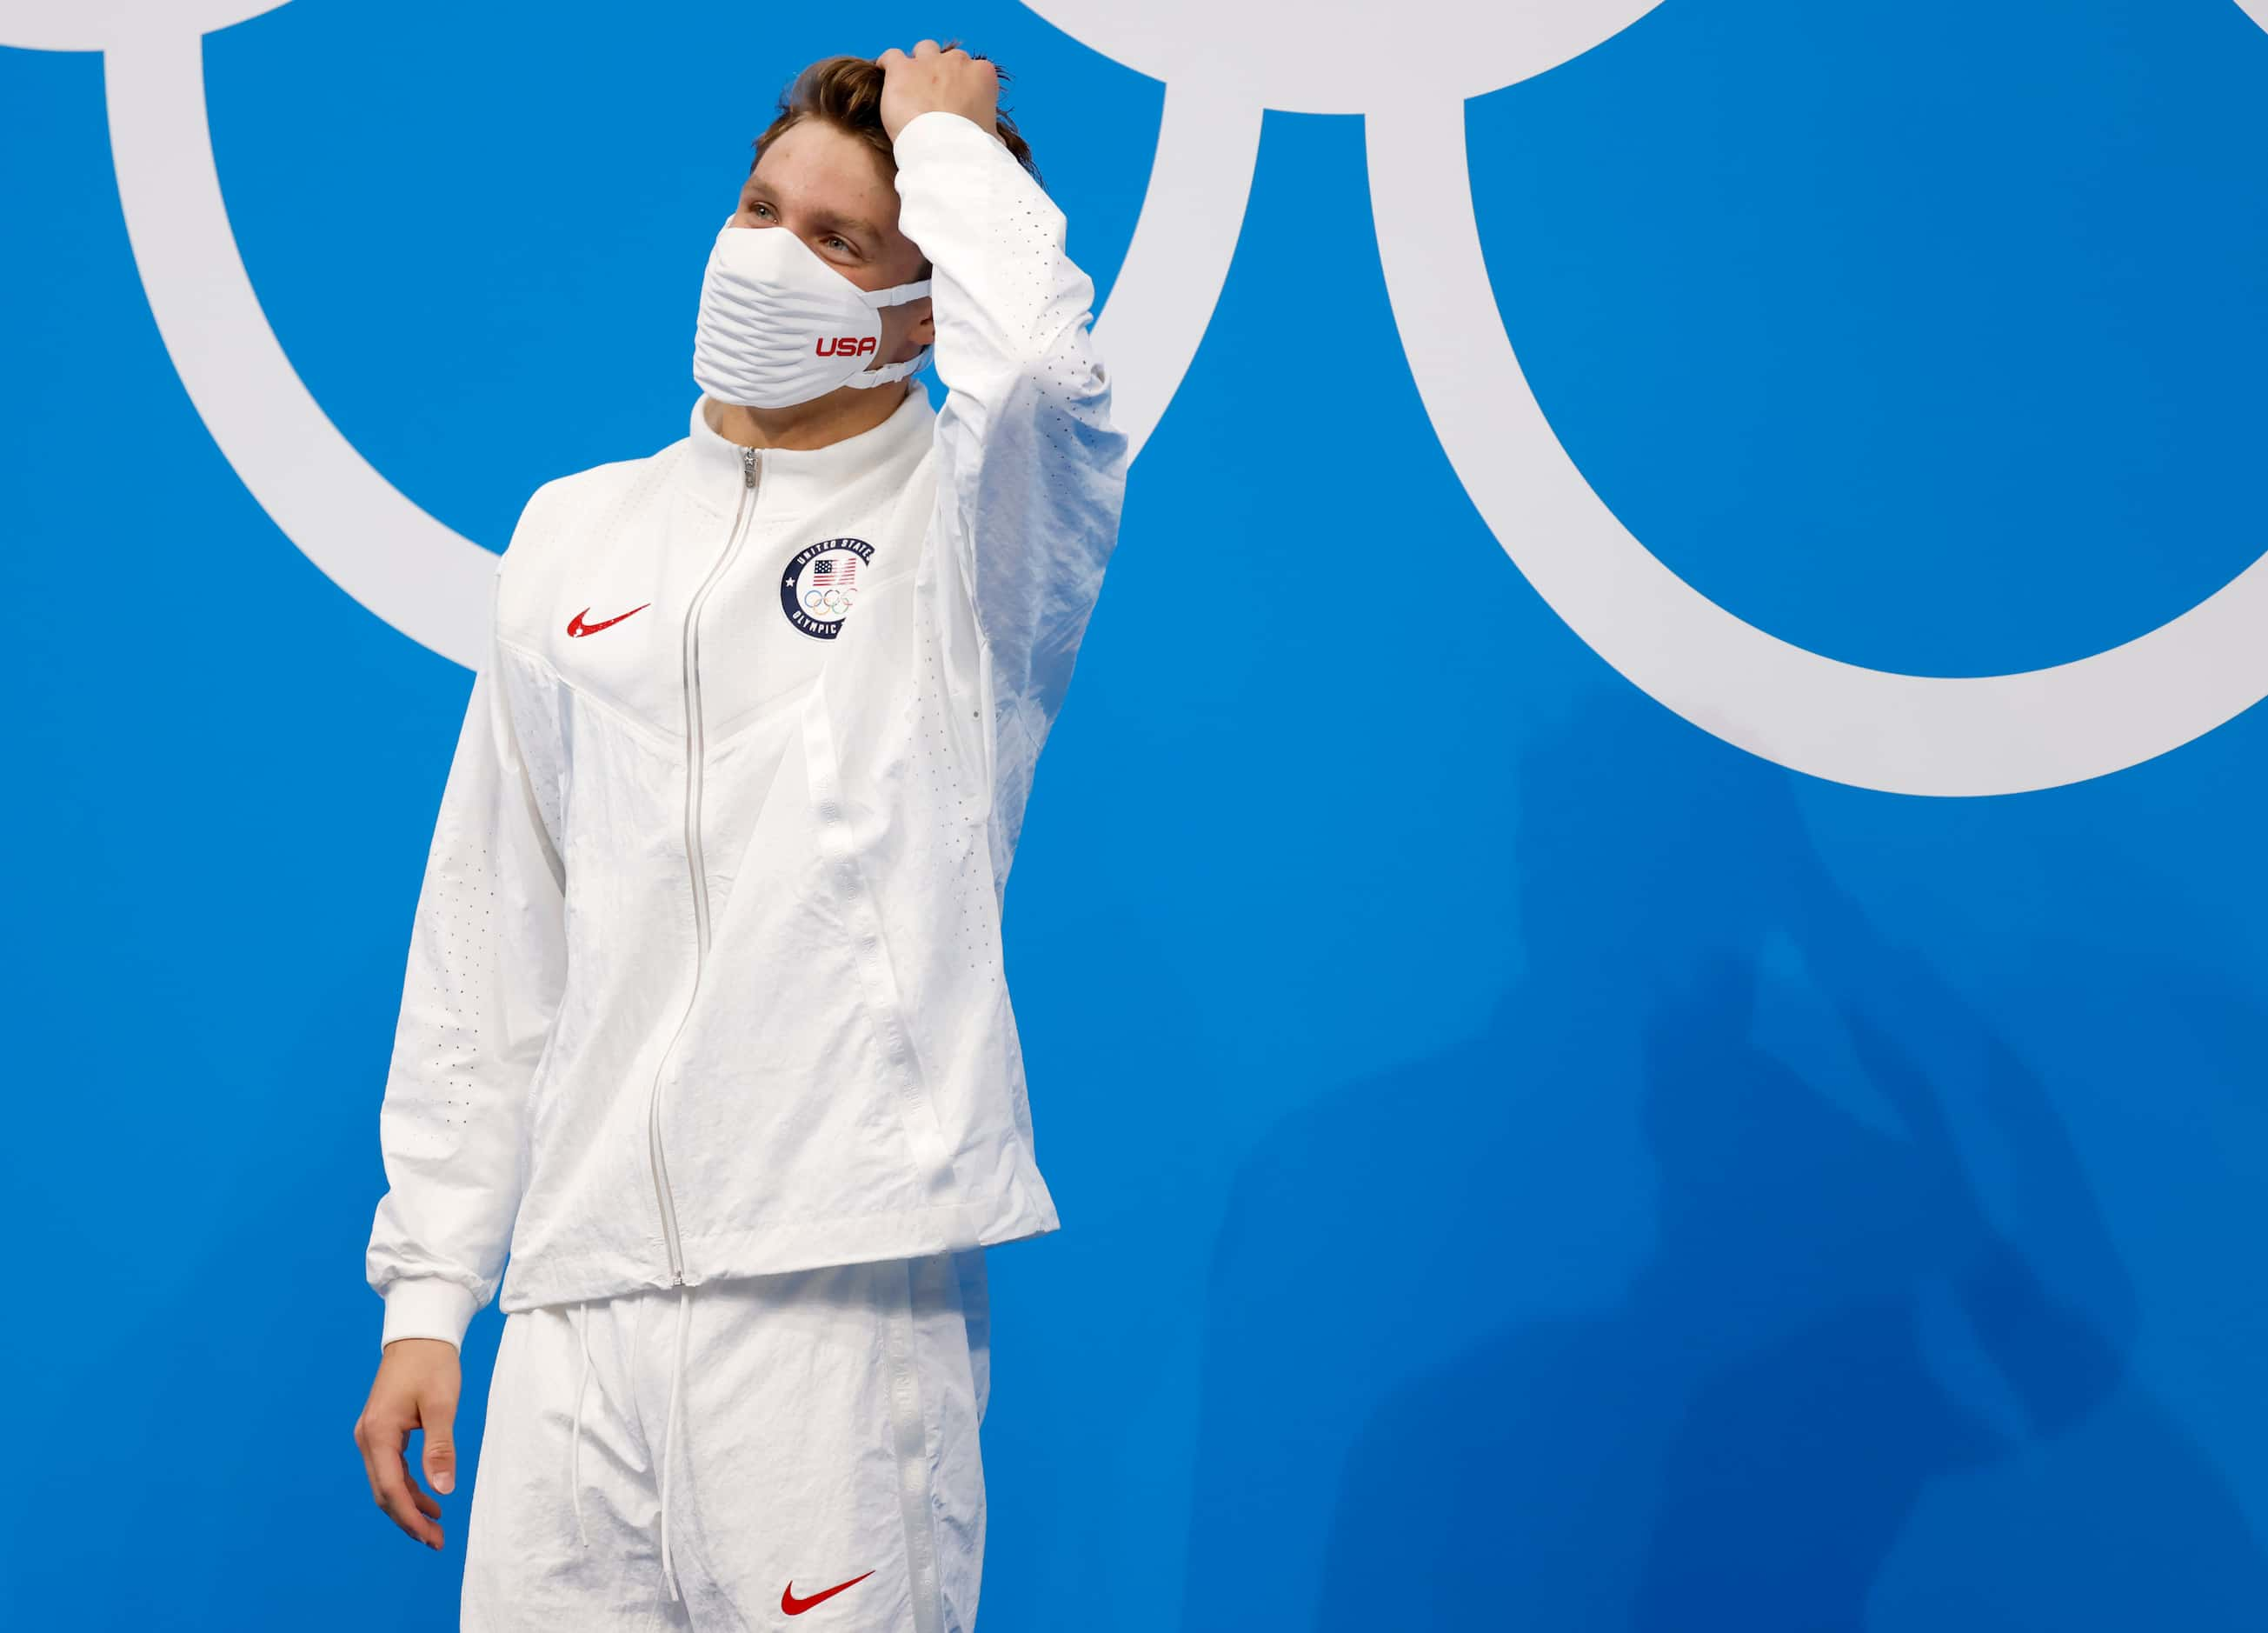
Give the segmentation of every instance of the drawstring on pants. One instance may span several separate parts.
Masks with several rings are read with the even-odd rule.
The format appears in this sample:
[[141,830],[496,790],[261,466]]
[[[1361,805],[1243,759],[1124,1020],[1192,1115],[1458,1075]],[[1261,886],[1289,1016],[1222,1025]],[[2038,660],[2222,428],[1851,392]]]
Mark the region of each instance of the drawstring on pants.
[[[681,1285],[675,1324],[674,1351],[662,1464],[659,1541],[662,1570],[669,1598],[681,1599],[674,1565],[669,1533],[670,1498],[676,1462],[677,1424],[686,1349],[687,1304],[692,1287]],[[583,1413],[591,1367],[587,1302],[578,1302],[574,1312],[582,1364],[576,1399],[571,1453],[570,1482],[578,1532],[583,1546],[587,1548],[589,1541],[582,1511],[579,1455]]]
[[590,1370],[590,1353],[587,1337],[587,1304],[579,1301],[576,1307],[576,1322],[582,1362],[574,1415],[573,1436],[571,1452],[571,1487],[578,1535],[584,1547],[587,1548],[589,1542],[580,1504],[579,1454],[583,1410]]
[[673,1475],[676,1467],[675,1444],[681,1376],[684,1363],[687,1304],[691,1289],[688,1283],[681,1286],[676,1321],[675,1347],[666,1422],[662,1474],[659,1528],[662,1571],[669,1596],[674,1601],[681,1597],[672,1559],[669,1532],[670,1497]]

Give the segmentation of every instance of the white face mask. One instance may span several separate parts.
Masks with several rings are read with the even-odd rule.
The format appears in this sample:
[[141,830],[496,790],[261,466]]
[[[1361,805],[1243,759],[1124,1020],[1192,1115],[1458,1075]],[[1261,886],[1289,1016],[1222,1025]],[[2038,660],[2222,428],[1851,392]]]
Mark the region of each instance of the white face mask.
[[931,291],[927,278],[879,291],[863,291],[816,254],[797,233],[784,227],[740,228],[727,224],[718,234],[705,270],[697,319],[693,375],[705,394],[721,403],[757,407],[784,407],[813,400],[841,386],[871,388],[904,378],[924,366],[932,347],[902,362],[870,369],[882,337],[879,308],[919,298]]

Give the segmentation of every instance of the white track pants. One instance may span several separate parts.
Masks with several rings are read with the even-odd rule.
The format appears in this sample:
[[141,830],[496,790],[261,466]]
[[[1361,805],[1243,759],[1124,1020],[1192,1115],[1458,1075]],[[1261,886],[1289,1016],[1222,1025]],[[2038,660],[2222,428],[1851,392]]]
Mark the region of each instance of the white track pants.
[[785,1629],[787,1633],[973,1633],[986,1514],[977,1430],[988,1392],[989,1335],[982,1249],[714,1282],[512,1312],[505,1318],[472,1488],[462,1601],[465,1633],[600,1633],[615,1629]]

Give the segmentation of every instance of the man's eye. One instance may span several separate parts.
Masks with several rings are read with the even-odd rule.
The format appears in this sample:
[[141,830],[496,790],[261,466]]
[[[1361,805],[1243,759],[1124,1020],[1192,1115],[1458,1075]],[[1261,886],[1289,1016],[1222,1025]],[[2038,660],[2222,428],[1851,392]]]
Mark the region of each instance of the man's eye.
[[831,244],[838,245],[847,251],[851,248],[848,243],[838,235],[830,235],[825,241]]

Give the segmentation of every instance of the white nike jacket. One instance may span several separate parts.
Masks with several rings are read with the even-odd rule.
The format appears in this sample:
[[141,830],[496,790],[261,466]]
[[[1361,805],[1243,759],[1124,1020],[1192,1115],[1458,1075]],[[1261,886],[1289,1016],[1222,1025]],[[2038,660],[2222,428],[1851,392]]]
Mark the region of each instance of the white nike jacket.
[[957,114],[926,112],[895,139],[902,226],[933,263],[934,362],[948,395],[935,412],[917,383],[882,425],[820,450],[744,449],[719,437],[698,399],[687,435],[655,454],[555,479],[532,496],[496,571],[491,654],[474,681],[418,898],[379,1127],[387,1182],[367,1248],[367,1282],[386,1300],[382,1339],[460,1336],[491,1295],[506,1312],[628,1290],[998,1244],[1056,1229],[1057,1212],[1039,1171],[1000,944],[1003,894],[1038,755],[1059,709],[1116,534],[1128,453],[1088,332],[1093,284],[1064,255],[1064,217],[993,135]]

